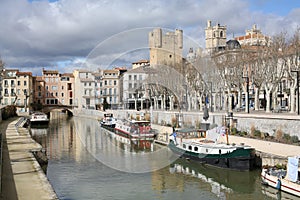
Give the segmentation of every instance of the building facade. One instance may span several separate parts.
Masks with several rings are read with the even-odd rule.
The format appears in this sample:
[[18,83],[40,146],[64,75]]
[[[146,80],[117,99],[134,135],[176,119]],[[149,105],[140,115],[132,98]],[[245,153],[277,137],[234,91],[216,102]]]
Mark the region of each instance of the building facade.
[[183,31],[178,29],[175,30],[175,32],[168,32],[164,34],[162,33],[162,29],[160,28],[155,28],[154,30],[149,33],[149,37],[150,59],[150,65],[154,67],[158,65],[164,65],[174,67],[180,67],[181,69],[182,63],[183,40]]
[[235,37],[235,39],[239,41],[239,43],[243,46],[264,46],[270,43],[270,38],[267,36],[263,35],[260,29],[258,29],[256,24],[254,24],[250,30],[246,30],[246,34],[243,36]]
[[80,109],[96,109],[95,80],[95,76],[93,75],[95,74],[90,71],[82,69],[78,70],[74,70],[73,72],[74,78],[74,102],[75,100],[74,106],[75,106]]
[[16,105],[17,109],[17,112],[24,112],[28,111],[28,107],[29,108],[33,98],[32,95],[32,73],[30,72],[21,72],[20,73],[18,69],[5,69],[3,75],[3,90],[2,92],[3,96],[3,100],[2,104],[5,105]]
[[214,26],[212,26],[212,24],[211,20],[208,20],[207,22],[207,26],[205,29],[205,37],[206,51],[209,53],[213,53],[211,52],[222,50],[226,47],[226,35],[227,27],[225,26],[223,26],[218,23]]

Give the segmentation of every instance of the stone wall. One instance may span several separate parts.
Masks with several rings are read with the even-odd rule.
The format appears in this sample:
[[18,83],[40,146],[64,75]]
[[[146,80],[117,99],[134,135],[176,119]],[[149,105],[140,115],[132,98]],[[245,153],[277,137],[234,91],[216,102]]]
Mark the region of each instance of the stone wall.
[[[280,129],[286,134],[295,135],[300,138],[300,116],[289,114],[282,114],[284,115],[277,114],[253,113],[248,114],[246,113],[233,113],[233,118],[237,120],[237,124],[235,124],[238,130],[250,132],[251,127],[254,126],[256,130],[267,133],[272,136],[276,131],[276,130]],[[165,125],[171,126],[174,121],[175,120],[184,125],[188,127],[198,127],[199,123],[203,122],[203,112],[182,112],[160,111],[153,111],[152,116],[152,121],[154,124]],[[112,110],[107,112],[112,112],[116,118],[123,118],[136,117],[137,115],[142,116],[149,114],[149,111],[139,111],[139,112],[132,110]],[[212,124],[222,125],[225,118],[226,113],[209,113],[209,119],[206,121]],[[103,112],[94,110],[80,110],[88,115],[94,115],[99,119],[103,117]]]

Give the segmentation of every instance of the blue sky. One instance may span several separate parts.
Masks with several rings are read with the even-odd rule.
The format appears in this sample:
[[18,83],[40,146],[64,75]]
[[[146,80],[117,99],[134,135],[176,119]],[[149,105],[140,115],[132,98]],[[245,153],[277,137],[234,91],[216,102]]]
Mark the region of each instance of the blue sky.
[[289,12],[295,8],[300,8],[300,1],[298,0],[255,0],[251,1],[252,0],[249,1],[250,5],[250,9],[253,11],[260,11],[264,13],[272,14],[277,15],[284,16],[288,14],[289,14]]
[[[245,34],[245,30],[251,28],[254,23],[267,35],[272,36],[285,30],[291,36],[300,23],[300,0],[294,0],[204,0],[175,0],[171,1],[163,0],[133,0],[129,1],[119,0],[12,0],[1,0],[0,13],[0,55],[7,67],[17,67],[24,71],[31,71],[38,75],[42,68],[54,68],[64,72],[69,72],[73,69],[79,67],[96,47],[100,47],[98,63],[105,66],[110,63],[129,66],[133,62],[148,57],[147,51],[140,49],[141,55],[137,54],[139,48],[147,49],[147,39],[149,27],[160,27],[171,30],[178,28],[183,30],[184,34],[190,38],[197,47],[205,48],[204,30],[208,19],[212,20],[213,24],[219,23],[227,26],[227,35],[230,40],[233,34],[237,36]],[[124,40],[117,39],[124,31],[134,35],[134,39]],[[146,31],[128,31],[137,29]],[[105,42],[105,48],[101,48]],[[184,47],[188,49],[189,45]]]

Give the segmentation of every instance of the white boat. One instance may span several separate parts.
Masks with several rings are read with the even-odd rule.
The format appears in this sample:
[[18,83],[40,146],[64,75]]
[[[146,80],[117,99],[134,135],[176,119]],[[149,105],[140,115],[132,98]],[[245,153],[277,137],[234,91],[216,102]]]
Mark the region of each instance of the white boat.
[[170,138],[169,147],[173,152],[183,157],[194,160],[198,161],[205,164],[219,167],[232,169],[239,170],[252,170],[255,165],[255,149],[249,146],[243,145],[244,144],[239,145],[226,143],[221,143],[217,142],[220,135],[217,128],[212,130],[207,131],[195,129],[184,129],[178,130],[173,133]]
[[47,126],[49,124],[49,120],[47,115],[45,113],[39,112],[35,112],[31,114],[30,119],[30,126],[33,127]]
[[104,118],[100,121],[100,125],[105,128],[115,128],[116,123],[116,119],[114,118],[112,113],[106,113],[105,115],[104,113]]
[[117,120],[115,127],[115,130],[116,134],[121,135],[122,135],[125,137],[132,139],[154,139],[156,135],[155,130],[154,132],[151,128],[150,121],[142,120],[141,121],[135,120],[128,120],[122,119],[124,120]]
[[263,169],[261,173],[262,183],[269,186],[277,189],[278,190],[286,192],[295,195],[295,196],[300,197],[300,185],[299,172],[300,172],[298,167],[299,165],[299,159],[297,158],[289,157],[288,160],[287,170],[280,169],[270,168]]

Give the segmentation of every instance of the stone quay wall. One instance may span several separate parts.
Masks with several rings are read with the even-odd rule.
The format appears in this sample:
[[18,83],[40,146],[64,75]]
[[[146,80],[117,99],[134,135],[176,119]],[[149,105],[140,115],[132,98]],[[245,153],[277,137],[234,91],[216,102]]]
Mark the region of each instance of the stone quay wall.
[[[281,130],[283,133],[288,134],[292,136],[295,135],[300,139],[300,116],[293,114],[286,113],[280,114],[281,113],[272,114],[262,113],[256,112],[258,113],[233,113],[233,120],[227,120],[227,122],[230,121],[238,130],[243,131],[250,132],[251,127],[255,127],[255,129],[265,133],[267,133],[273,137],[277,130]],[[199,127],[200,123],[204,122],[203,117],[203,112],[185,112],[157,111],[153,111],[151,116],[153,124],[157,124],[167,126],[174,126],[175,122],[180,125],[184,125],[188,127]],[[150,116],[150,111],[148,110],[137,111],[133,110],[107,110],[106,112],[113,113],[114,117],[119,118],[134,118],[138,116],[142,118],[146,116]],[[224,124],[225,117],[228,114],[224,112],[213,112],[209,114],[209,118],[206,122],[211,124],[215,124],[219,126]],[[77,113],[81,112],[92,117],[93,116],[98,119],[104,118],[103,117],[104,112],[95,110],[84,110],[74,110],[73,112]]]

